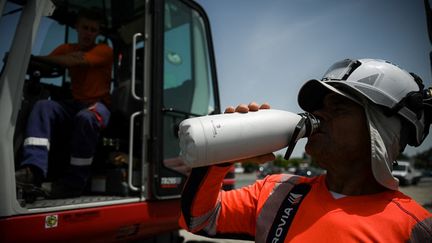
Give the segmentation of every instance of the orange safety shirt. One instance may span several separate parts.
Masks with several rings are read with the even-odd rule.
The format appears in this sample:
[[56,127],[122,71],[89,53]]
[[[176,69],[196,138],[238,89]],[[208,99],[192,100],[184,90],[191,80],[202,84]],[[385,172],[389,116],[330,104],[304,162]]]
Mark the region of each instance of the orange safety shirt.
[[[272,175],[249,186],[235,190],[225,191],[220,190],[224,176],[230,170],[230,166],[212,166],[208,167],[194,168],[185,186],[182,196],[182,212],[179,222],[182,227],[191,232],[205,236],[221,238],[233,238],[251,240],[258,242],[408,242],[432,242],[432,215],[412,199],[400,192],[390,190],[375,194],[355,196],[347,196],[337,199],[332,196],[325,184],[325,175],[311,178],[285,174]],[[284,214],[294,212],[283,208],[284,200],[292,200],[298,207],[284,238],[278,238],[278,232],[289,225]],[[311,188],[304,198],[292,192],[294,187],[301,184]],[[269,234],[272,225],[276,226],[276,234]]]
[[[89,66],[74,66],[68,68],[71,79],[71,86],[73,98],[79,101],[87,103],[93,103],[97,101],[102,101],[106,104],[110,104],[110,86],[113,58],[113,53],[111,48],[105,44],[99,44],[84,53],[84,59],[88,62]],[[63,55],[79,51],[80,51],[79,44],[62,44],[50,53],[50,55]]]

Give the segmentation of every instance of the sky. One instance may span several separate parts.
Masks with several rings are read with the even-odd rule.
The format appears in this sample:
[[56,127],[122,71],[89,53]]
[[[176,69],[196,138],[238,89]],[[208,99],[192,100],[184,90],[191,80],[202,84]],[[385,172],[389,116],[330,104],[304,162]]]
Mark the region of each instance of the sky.
[[[273,108],[295,112],[302,112],[297,103],[297,93],[303,83],[312,78],[320,79],[324,73],[334,62],[347,58],[374,58],[387,60],[411,72],[418,74],[423,80],[426,86],[431,86],[431,67],[428,54],[432,50],[427,31],[424,4],[423,0],[324,0],[196,0],[208,14],[213,37],[222,110],[227,106],[254,101],[259,103],[268,102]],[[405,155],[414,155],[432,147],[432,135],[418,148],[406,148]],[[302,156],[306,139],[301,139],[294,150],[292,157]]]
[[[426,20],[423,0],[259,0],[196,0],[206,11],[210,21],[214,45],[222,110],[227,106],[254,101],[260,103],[267,102],[274,108],[298,113],[302,111],[297,103],[297,92],[305,81],[315,78],[319,79],[334,62],[347,58],[375,58],[388,60],[407,70],[415,73],[422,77],[426,86],[431,86],[431,69],[429,54],[432,49],[427,33]],[[408,147],[404,152],[408,155],[414,155],[432,147],[432,136],[431,134],[419,148]],[[306,139],[301,139],[295,148],[292,157],[302,157]],[[0,45],[5,42],[0,34]]]

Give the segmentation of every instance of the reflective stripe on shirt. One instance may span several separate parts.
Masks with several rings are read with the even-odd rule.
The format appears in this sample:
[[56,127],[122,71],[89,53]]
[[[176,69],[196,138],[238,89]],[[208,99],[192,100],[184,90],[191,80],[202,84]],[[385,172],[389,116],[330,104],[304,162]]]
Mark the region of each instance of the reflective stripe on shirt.
[[[197,229],[205,223],[209,222],[207,221],[215,220],[220,208],[220,201],[218,201],[214,209],[205,214],[201,216],[195,217],[191,217],[189,227],[191,231],[197,230]],[[212,226],[207,229],[211,230]]]
[[300,177],[291,175],[287,175],[282,176],[280,184],[276,185],[273,191],[270,196],[265,203],[260,213],[257,218],[256,230],[255,241],[258,242],[265,242],[272,226],[271,222],[273,222],[277,214],[279,209],[282,202],[298,181]]
[[219,200],[208,219],[208,223],[204,230],[205,231],[210,235],[216,235],[217,231],[217,220],[221,210],[221,204]]

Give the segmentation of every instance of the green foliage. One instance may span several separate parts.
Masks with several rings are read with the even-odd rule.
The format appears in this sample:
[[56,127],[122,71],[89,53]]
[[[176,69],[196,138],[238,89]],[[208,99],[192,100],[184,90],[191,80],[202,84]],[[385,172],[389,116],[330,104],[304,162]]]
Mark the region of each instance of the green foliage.
[[243,162],[242,165],[243,169],[244,167],[245,173],[250,173],[255,171],[258,170],[259,166],[259,164],[251,162]]
[[[302,158],[290,158],[289,160],[285,160],[282,154],[277,154],[275,160],[270,162],[273,166],[279,167],[285,169],[289,168],[290,167],[297,167],[306,160]],[[242,162],[242,165],[245,170],[245,173],[250,173],[259,169],[260,164],[259,164],[252,162]]]
[[432,168],[432,148],[430,149],[425,151],[421,153],[417,154],[413,157],[415,167],[418,168],[423,169],[427,169],[431,170]]
[[432,168],[432,148],[430,148],[430,149],[423,152],[417,154],[411,157],[410,157],[405,154],[400,154],[397,159],[397,160],[404,161],[409,161],[413,162],[415,167],[419,169],[427,169],[431,170]]
[[402,153],[398,156],[397,160],[401,160],[408,161],[410,160],[410,157]]
[[289,160],[285,160],[283,156],[279,154],[276,157],[276,158],[273,163],[274,165],[282,168],[294,167],[298,167],[300,163],[304,162],[304,159],[300,158],[290,158]]

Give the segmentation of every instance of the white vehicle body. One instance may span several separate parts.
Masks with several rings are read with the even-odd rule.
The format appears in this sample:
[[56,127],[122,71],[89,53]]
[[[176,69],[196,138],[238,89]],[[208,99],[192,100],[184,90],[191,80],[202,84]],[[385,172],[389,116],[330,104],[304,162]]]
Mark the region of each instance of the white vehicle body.
[[393,168],[392,175],[399,179],[401,185],[409,185],[413,184],[416,185],[420,179],[421,177],[421,172],[415,169],[411,163],[407,161],[398,161],[398,164]]

